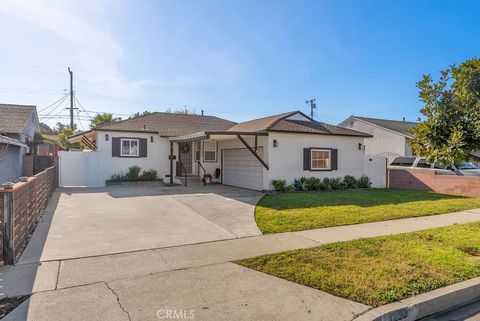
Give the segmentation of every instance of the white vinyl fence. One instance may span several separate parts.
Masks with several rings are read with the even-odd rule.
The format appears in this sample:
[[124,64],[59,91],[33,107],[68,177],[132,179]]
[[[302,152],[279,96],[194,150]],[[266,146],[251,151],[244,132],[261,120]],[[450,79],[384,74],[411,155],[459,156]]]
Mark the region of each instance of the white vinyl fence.
[[364,174],[370,178],[372,182],[372,187],[377,188],[382,188],[386,187],[387,162],[387,158],[385,156],[377,155],[365,155],[364,162]]
[[59,186],[62,187],[76,186],[87,187],[100,187],[105,186],[105,179],[104,161],[99,153],[95,152],[65,151],[61,151],[59,154]]

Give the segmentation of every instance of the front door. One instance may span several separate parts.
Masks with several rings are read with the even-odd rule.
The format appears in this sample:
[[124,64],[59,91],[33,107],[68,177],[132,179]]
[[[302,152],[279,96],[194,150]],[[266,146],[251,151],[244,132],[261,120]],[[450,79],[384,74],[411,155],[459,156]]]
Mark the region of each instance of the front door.
[[180,143],[179,146],[179,160],[184,166],[187,174],[191,174],[193,173],[192,169],[193,169],[192,163],[193,159],[192,156],[193,154],[191,141],[186,143]]

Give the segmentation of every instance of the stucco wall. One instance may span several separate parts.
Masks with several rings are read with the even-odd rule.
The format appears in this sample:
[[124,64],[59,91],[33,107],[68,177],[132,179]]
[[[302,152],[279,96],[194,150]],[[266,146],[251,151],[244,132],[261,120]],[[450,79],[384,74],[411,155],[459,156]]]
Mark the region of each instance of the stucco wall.
[[[7,182],[17,182],[22,175],[22,159],[23,155],[22,148],[18,146],[13,145],[9,145],[6,151],[0,155],[0,184]],[[0,153],[5,146],[4,144],[0,144]]]
[[[169,174],[169,161],[168,156],[170,152],[170,144],[168,139],[161,137],[157,134],[145,133],[117,132],[104,132],[102,131],[98,133],[97,149],[96,153],[100,154],[102,159],[106,161],[105,167],[103,171],[106,180],[112,175],[121,172],[125,173],[130,166],[136,165],[140,166],[143,170],[148,170],[153,169],[158,171],[159,176],[164,178],[166,174]],[[112,157],[112,137],[120,137],[143,138],[147,139],[147,157]],[[109,140],[105,141],[105,134],[109,134]],[[153,136],[153,144],[151,141],[151,136]]]
[[[265,189],[271,189],[271,181],[274,179],[285,179],[288,183],[292,183],[295,178],[306,177],[315,177],[319,178],[330,177],[342,177],[346,175],[351,175],[358,178],[364,174],[363,165],[365,152],[358,149],[358,144],[364,142],[364,138],[360,137],[350,137],[319,135],[297,134],[270,133],[268,140],[269,161],[270,169],[267,174],[268,188]],[[313,147],[333,148],[338,150],[338,170],[326,171],[303,171],[303,148]],[[278,141],[278,147],[273,147],[273,139]]]
[[[356,130],[373,135],[374,137],[365,139],[365,152],[370,155],[385,155],[386,153],[390,153],[401,156],[406,156],[407,151],[406,140],[405,136],[381,128],[358,120],[353,120],[353,122],[345,127]],[[390,161],[396,156],[392,155]]]

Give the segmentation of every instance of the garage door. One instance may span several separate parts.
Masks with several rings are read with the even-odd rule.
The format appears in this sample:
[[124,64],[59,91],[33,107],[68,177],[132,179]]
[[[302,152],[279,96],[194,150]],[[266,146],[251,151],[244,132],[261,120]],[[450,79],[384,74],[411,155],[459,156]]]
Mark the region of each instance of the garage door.
[[[223,184],[257,190],[263,190],[263,166],[248,149],[233,149],[231,150],[223,150]],[[262,148],[257,149],[257,154],[261,157],[263,157],[263,152]]]

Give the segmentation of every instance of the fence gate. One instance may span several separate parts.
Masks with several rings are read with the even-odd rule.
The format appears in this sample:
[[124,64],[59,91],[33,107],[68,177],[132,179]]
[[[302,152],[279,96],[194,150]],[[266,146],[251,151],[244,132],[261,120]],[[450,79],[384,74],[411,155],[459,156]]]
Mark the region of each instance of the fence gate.
[[101,187],[105,185],[105,179],[103,174],[104,166],[99,154],[96,152],[62,151],[59,154],[59,187],[66,187],[76,186],[81,187]]

